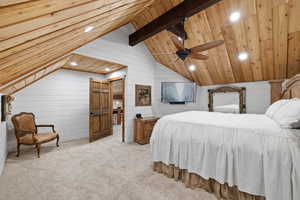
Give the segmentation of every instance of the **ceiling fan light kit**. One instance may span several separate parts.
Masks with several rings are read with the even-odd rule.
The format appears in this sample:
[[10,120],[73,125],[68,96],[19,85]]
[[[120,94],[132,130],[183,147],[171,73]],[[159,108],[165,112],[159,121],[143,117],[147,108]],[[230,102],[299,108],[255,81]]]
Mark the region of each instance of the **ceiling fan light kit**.
[[191,49],[183,48],[185,49],[181,49],[176,52],[176,55],[183,61],[185,61],[187,57],[189,57],[190,56],[192,52]]
[[[185,40],[179,37],[172,36],[171,39],[173,43],[177,50],[176,52],[172,53],[163,53],[153,54],[156,55],[173,55],[173,54],[177,55],[177,59],[171,64],[176,64],[176,63],[179,59],[183,61],[183,62],[188,58],[200,60],[207,60],[209,57],[206,55],[199,53],[217,47],[224,44],[224,41],[220,40],[211,42],[196,46],[192,48],[184,48]],[[191,71],[192,72],[196,70],[196,66],[195,65],[192,65],[188,66],[189,71]]]
[[154,55],[165,55],[176,54],[178,58],[184,61],[188,58],[191,58],[201,60],[205,60],[209,58],[207,55],[200,54],[200,53],[219,46],[224,44],[224,41],[220,40],[211,42],[196,46],[192,48],[184,48],[185,40],[180,40],[178,37],[172,36],[171,39],[173,43],[177,50],[176,52],[172,53],[158,53]]
[[[142,41],[163,30],[167,30],[178,37],[172,36],[171,39],[173,43],[176,48],[176,51],[169,53],[155,53],[152,55],[175,55],[178,57],[173,61],[172,65],[176,63],[180,58],[184,63],[188,58],[200,60],[205,60],[209,58],[208,56],[200,53],[219,46],[224,44],[224,41],[216,41],[210,42],[190,48],[186,48],[184,44],[188,37],[184,24],[187,19],[197,13],[215,4],[222,0],[185,0],[174,8],[157,18],[134,33],[129,36],[129,45],[133,46]],[[195,64],[193,67],[189,66],[188,67],[190,71],[196,70]],[[240,17],[235,15],[234,15],[234,17]]]

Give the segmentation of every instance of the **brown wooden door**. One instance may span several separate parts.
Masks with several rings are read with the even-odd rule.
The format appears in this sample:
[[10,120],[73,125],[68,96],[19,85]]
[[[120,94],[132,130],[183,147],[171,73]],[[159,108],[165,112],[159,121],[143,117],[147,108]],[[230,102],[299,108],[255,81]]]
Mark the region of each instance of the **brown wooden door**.
[[112,105],[111,86],[111,82],[104,80],[98,80],[90,79],[90,116],[89,114],[90,120],[89,134],[90,136],[90,142],[94,141],[109,135],[112,135]]

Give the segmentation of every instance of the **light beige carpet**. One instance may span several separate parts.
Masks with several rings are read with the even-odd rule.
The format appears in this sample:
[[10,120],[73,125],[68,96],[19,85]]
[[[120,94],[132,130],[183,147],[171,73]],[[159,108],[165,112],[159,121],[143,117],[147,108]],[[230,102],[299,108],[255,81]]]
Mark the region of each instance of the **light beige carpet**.
[[19,158],[16,158],[14,153],[9,155],[5,168],[4,173],[0,178],[0,200],[95,200],[184,200],[215,200],[214,196],[200,189],[191,190],[187,188],[181,183],[168,178],[163,175],[152,171],[152,163],[150,153],[149,145],[126,144],[120,143],[120,137],[111,136],[90,144],[87,140],[74,141],[66,143],[62,143],[60,147],[56,148],[54,143],[50,146],[42,147],[40,160],[36,157],[34,149],[23,150]]

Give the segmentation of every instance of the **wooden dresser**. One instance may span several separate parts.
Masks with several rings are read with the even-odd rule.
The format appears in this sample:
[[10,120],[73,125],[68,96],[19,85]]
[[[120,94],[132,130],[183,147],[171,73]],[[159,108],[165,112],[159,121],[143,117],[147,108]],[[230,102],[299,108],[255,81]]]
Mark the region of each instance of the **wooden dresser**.
[[149,143],[153,128],[155,124],[159,118],[151,117],[147,117],[149,118],[135,119],[134,136],[134,141],[138,143],[139,144],[147,144]]

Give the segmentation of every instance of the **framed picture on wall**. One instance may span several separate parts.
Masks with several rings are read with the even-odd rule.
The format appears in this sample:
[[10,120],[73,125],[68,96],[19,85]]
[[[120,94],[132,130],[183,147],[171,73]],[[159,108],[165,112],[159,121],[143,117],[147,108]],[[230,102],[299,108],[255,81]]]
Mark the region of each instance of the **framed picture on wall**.
[[151,86],[147,85],[135,85],[135,105],[138,106],[151,106]]

